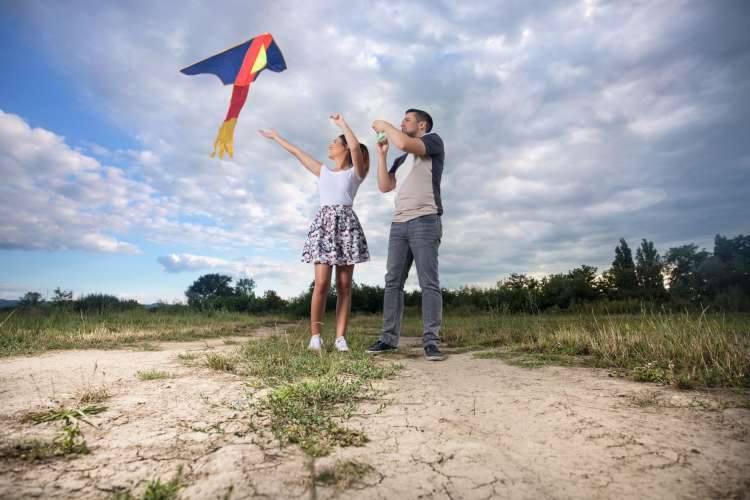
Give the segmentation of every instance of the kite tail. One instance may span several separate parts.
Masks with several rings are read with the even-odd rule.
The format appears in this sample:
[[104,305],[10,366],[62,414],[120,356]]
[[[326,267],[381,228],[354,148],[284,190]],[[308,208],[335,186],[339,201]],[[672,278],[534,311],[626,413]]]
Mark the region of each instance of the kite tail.
[[213,151],[210,156],[214,158],[218,150],[219,158],[223,158],[224,154],[228,153],[229,157],[233,159],[233,143],[234,131],[237,119],[247,97],[250,84],[241,86],[235,85],[233,91],[231,102],[227,115],[219,130],[214,143]]

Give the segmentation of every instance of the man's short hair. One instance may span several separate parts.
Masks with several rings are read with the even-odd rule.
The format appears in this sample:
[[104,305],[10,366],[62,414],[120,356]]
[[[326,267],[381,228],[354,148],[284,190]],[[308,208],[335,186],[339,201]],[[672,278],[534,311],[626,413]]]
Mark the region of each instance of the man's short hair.
[[411,108],[404,113],[407,114],[413,112],[416,116],[417,122],[423,121],[427,122],[426,132],[430,132],[433,127],[433,121],[431,116],[425,111],[419,109]]

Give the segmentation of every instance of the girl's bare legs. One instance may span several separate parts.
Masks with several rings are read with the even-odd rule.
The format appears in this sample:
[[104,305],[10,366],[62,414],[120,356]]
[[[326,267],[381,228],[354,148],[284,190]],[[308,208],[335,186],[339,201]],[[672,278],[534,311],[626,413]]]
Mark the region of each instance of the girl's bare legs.
[[352,297],[352,280],[354,265],[340,265],[336,267],[336,286],[337,296],[336,319],[336,338],[345,336],[351,309]]
[[311,304],[311,335],[320,335],[326,308],[326,301],[330,284],[332,272],[332,266],[325,264],[315,264],[315,282]]

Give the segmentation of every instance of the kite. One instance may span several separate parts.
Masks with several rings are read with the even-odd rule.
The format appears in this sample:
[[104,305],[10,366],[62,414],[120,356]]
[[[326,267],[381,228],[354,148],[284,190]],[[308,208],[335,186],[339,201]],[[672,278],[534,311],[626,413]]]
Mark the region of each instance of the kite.
[[225,152],[233,158],[233,142],[234,130],[238,116],[245,102],[251,84],[255,81],[262,70],[269,69],[277,73],[286,70],[286,63],[280,50],[273,38],[270,34],[266,33],[257,36],[243,43],[180,70],[183,74],[192,75],[207,73],[216,75],[224,85],[234,84],[230,105],[225,119],[218,132],[211,157],[215,156],[218,150],[219,157],[223,158]]

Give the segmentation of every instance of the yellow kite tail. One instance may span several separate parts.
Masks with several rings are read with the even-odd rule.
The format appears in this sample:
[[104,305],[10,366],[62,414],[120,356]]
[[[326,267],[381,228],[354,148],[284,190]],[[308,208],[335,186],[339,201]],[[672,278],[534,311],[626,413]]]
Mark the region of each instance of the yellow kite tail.
[[213,151],[210,156],[214,158],[218,150],[219,157],[223,159],[224,152],[228,153],[229,157],[233,159],[233,142],[234,130],[237,120],[236,118],[232,118],[223,122],[215,139]]

